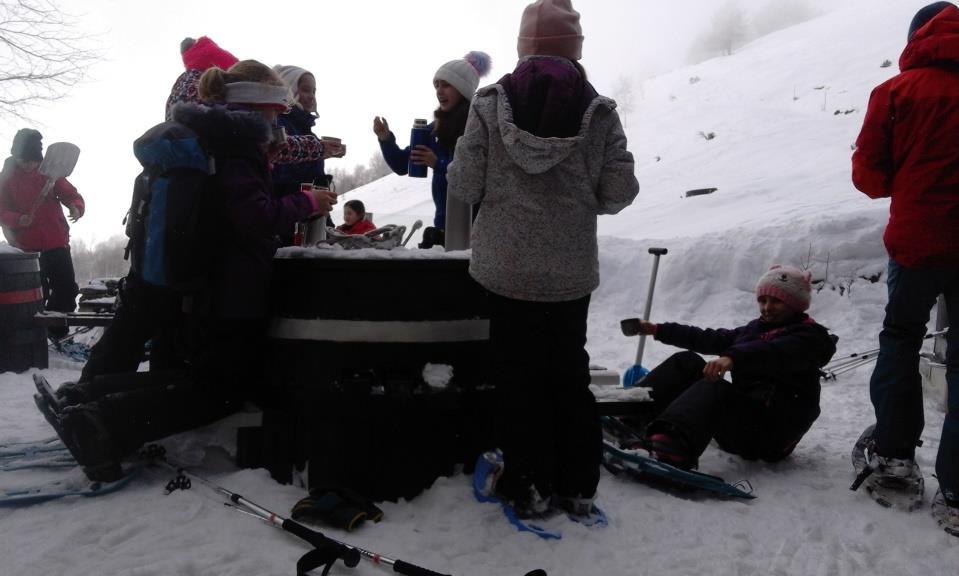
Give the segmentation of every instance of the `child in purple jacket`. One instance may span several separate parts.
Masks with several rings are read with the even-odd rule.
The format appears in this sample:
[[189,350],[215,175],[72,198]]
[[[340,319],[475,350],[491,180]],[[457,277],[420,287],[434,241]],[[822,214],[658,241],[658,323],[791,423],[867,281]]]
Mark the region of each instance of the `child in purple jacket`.
[[[810,274],[791,267],[774,266],[760,278],[755,290],[761,316],[747,324],[733,329],[706,329],[672,323],[657,324],[641,321],[639,331],[664,343],[687,349],[670,357],[647,375],[641,385],[650,388],[659,414],[645,429],[646,444],[656,459],[687,469],[696,467],[710,440],[715,438],[721,449],[747,458],[775,462],[788,456],[819,415],[820,370],[835,353],[835,337],[805,313],[810,305]],[[717,355],[715,359],[706,362],[699,354]]]

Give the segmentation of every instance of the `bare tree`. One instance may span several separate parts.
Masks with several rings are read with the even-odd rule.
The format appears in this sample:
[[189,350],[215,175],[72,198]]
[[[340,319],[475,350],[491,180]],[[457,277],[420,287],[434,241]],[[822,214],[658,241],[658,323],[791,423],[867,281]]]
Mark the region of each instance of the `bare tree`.
[[83,79],[89,66],[100,58],[100,54],[87,46],[91,36],[77,29],[77,18],[64,12],[54,0],[0,0],[0,115],[27,120],[26,108],[36,103],[54,101],[66,96],[70,88]]
[[758,11],[752,19],[752,24],[756,38],[768,34],[814,18],[817,14],[813,6],[806,0],[776,0],[768,3]]
[[635,97],[632,79],[627,76],[620,76],[614,86],[612,93],[613,99],[616,101],[618,110],[621,116],[624,129],[627,127],[629,115],[632,113],[635,107]]
[[82,286],[94,278],[114,277],[121,277],[127,274],[130,263],[123,258],[128,239],[124,236],[117,235],[94,245],[88,244],[79,238],[71,238],[71,253],[77,282]]
[[690,52],[690,57],[695,63],[718,55],[730,55],[746,40],[748,29],[746,15],[736,0],[729,0],[719,8],[714,15],[709,29],[703,32],[694,42]]
[[351,170],[340,168],[334,168],[332,171],[337,192],[343,193],[366,184],[383,177],[392,172],[379,152],[373,154],[366,165],[357,165]]

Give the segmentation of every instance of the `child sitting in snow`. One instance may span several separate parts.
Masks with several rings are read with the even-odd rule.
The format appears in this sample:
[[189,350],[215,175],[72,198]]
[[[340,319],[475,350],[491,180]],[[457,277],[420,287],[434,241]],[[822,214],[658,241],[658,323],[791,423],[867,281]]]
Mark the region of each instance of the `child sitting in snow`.
[[[810,274],[791,267],[774,266],[760,278],[755,290],[761,316],[745,325],[734,329],[706,329],[672,323],[640,322],[639,333],[653,336],[658,341],[688,349],[670,357],[647,375],[641,384],[649,388],[660,414],[647,426],[645,433],[647,447],[657,459],[685,469],[695,468],[712,437],[716,439],[721,449],[747,458],[775,462],[788,456],[819,415],[819,371],[835,354],[835,338],[805,313],[810,303]],[[707,362],[696,353],[718,355],[716,359]],[[723,379],[728,372],[731,382]]]
[[366,212],[365,207],[362,201],[354,199],[346,202],[344,206],[343,214],[344,224],[336,227],[336,230],[349,235],[361,235],[376,229],[372,221],[366,219]]

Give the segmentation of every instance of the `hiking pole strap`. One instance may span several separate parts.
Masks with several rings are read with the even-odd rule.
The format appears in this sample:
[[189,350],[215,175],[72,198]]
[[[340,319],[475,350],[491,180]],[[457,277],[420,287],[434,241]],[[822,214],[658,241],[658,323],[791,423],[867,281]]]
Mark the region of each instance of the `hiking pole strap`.
[[442,574],[399,560],[395,560],[393,567],[394,572],[408,576],[450,576]]
[[336,550],[328,547],[323,548],[315,548],[300,558],[297,562],[296,568],[297,572],[297,576],[304,576],[311,571],[323,566],[322,576],[327,576],[333,566],[338,558]]
[[[324,535],[290,519],[284,519],[281,525],[282,529],[298,537],[314,546],[316,554],[311,557],[317,560],[323,554],[334,554],[332,562],[341,557],[345,565],[352,568],[359,564],[360,555],[357,550],[329,538]],[[300,560],[304,560],[312,554],[309,553]],[[326,563],[325,562],[312,566],[315,568]]]

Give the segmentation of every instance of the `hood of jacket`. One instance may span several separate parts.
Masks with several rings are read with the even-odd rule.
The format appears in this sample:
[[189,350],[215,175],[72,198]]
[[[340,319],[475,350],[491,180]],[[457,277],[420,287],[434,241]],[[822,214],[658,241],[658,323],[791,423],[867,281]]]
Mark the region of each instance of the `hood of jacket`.
[[294,130],[296,135],[304,135],[310,133],[318,117],[312,113],[306,111],[298,106],[293,106],[288,113],[281,115],[278,119],[279,124],[285,127],[289,126]]
[[530,56],[520,60],[513,72],[504,76],[497,83],[505,89],[513,111],[515,124],[523,130],[540,137],[572,137],[578,133],[583,114],[597,94],[595,90],[586,80],[574,63],[563,58],[543,56]]
[[182,124],[196,132],[204,149],[214,155],[251,155],[255,157],[265,157],[265,148],[272,140],[272,128],[265,118],[257,112],[230,108],[220,105],[210,106],[188,103],[183,103],[175,106],[172,111],[172,121]]
[[899,65],[901,71],[938,64],[959,65],[959,7],[947,7],[917,32],[913,38],[906,46],[900,58]]
[[541,137],[519,127],[514,120],[514,112],[507,93],[503,86],[496,84],[482,88],[476,95],[473,105],[477,113],[488,123],[496,123],[499,128],[503,144],[510,158],[525,172],[531,174],[544,173],[563,161],[578,147],[583,145],[592,120],[597,111],[601,109],[613,110],[617,106],[612,99],[597,95],[590,100],[583,113],[576,134],[569,137]]

